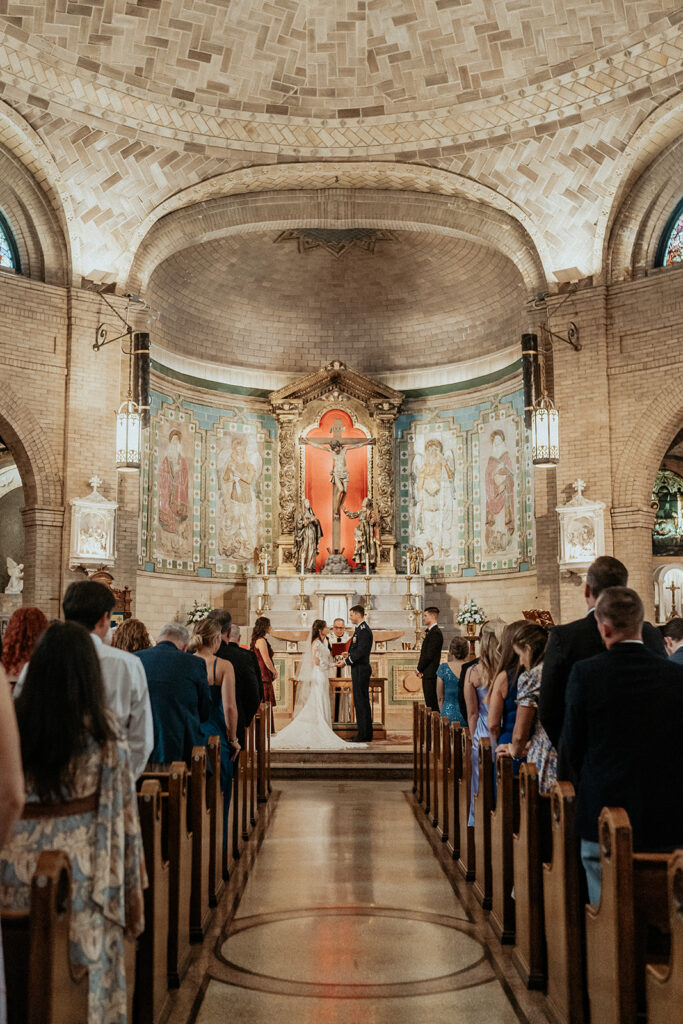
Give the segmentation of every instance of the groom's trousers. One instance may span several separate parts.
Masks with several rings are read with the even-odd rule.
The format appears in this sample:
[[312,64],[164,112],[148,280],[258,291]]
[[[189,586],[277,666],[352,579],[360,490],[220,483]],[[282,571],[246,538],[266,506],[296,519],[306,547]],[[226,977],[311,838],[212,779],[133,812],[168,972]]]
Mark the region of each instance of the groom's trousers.
[[358,738],[363,741],[368,742],[372,740],[372,717],[369,694],[369,684],[371,676],[371,665],[354,665],[351,672],[354,703],[358,733]]

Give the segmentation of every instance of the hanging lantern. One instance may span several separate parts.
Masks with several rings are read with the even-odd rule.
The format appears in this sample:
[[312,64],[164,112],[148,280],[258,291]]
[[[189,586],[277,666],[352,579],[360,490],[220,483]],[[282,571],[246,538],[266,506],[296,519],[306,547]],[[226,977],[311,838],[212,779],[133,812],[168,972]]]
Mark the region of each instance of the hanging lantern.
[[117,414],[116,445],[116,469],[140,469],[141,431],[140,413],[137,404],[129,397],[121,405]]
[[543,396],[535,403],[532,415],[532,462],[534,466],[541,468],[549,468],[559,464],[559,415],[552,401],[544,391]]

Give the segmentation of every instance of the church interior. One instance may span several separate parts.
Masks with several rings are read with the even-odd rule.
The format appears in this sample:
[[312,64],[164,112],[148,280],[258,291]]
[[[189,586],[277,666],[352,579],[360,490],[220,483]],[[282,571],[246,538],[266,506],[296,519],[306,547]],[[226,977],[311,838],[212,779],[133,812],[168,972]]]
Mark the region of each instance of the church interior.
[[[132,617],[144,622],[153,643],[168,622],[190,626],[211,609],[228,610],[246,648],[257,620],[269,620],[273,700],[258,712],[234,772],[227,852],[204,822],[208,885],[170,977],[174,866],[168,777],[140,803],[149,881],[144,915],[157,924],[165,949],[138,937],[138,989],[117,1022],[377,1021],[614,1022],[673,1020],[683,994],[681,855],[659,852],[656,870],[664,944],[650,959],[640,944],[592,973],[612,900],[624,915],[616,860],[603,870],[602,923],[583,898],[566,781],[542,798],[524,772],[518,784],[481,744],[476,814],[469,822],[472,736],[426,707],[418,664],[427,610],[437,608],[445,660],[453,639],[465,637],[471,658],[483,656],[482,623],[523,620],[557,627],[585,617],[588,567],[603,555],[623,562],[649,622],[663,629],[683,613],[683,7],[673,0],[103,0],[0,3],[0,638],[22,607],[59,619],[66,588],[85,579],[103,582],[114,592],[113,630]],[[316,620],[345,623],[359,604],[375,638],[369,666],[373,749],[339,756],[270,752],[269,718],[276,736],[292,719],[302,659]],[[349,671],[332,691],[334,731],[348,740],[355,731]],[[600,826],[606,860],[630,827],[615,813]],[[177,847],[195,898],[198,817],[189,847]],[[67,1021],[45,1008],[30,1024]]]

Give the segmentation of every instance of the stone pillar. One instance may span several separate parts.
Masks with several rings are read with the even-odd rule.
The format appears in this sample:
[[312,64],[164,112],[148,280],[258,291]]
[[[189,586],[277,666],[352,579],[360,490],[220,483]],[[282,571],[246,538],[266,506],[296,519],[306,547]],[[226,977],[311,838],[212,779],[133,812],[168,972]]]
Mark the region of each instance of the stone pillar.
[[29,506],[21,509],[25,538],[23,605],[40,607],[49,619],[60,617],[63,585],[62,574],[62,543],[64,524],[64,507],[51,507]]
[[279,411],[276,415],[278,426],[279,471],[278,476],[280,534],[278,540],[278,560],[277,575],[290,574],[297,572],[291,561],[292,544],[296,514],[297,478],[298,468],[296,446],[295,430],[299,415],[298,410],[291,413]]
[[381,549],[380,563],[376,570],[381,573],[395,573],[394,557],[396,544],[395,523],[394,442],[394,423],[396,416],[396,408],[389,410],[376,410],[375,415],[377,423],[377,436],[375,484],[376,504],[378,516],[380,521]]
[[611,508],[611,518],[614,556],[625,564],[629,572],[629,586],[638,592],[644,604],[646,620],[654,621],[654,594],[652,560],[652,532],[655,520],[655,512],[650,508],[630,507],[632,508]]

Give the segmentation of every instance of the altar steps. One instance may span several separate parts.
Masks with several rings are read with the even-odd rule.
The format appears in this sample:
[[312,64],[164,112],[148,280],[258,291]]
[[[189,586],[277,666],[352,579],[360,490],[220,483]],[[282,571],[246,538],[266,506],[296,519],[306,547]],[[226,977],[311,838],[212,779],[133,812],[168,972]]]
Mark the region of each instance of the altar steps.
[[271,756],[271,773],[273,779],[364,779],[368,781],[396,779],[412,779],[413,769],[413,758],[412,749],[389,749],[387,744],[372,744],[376,749],[337,752],[317,751],[272,751]]

